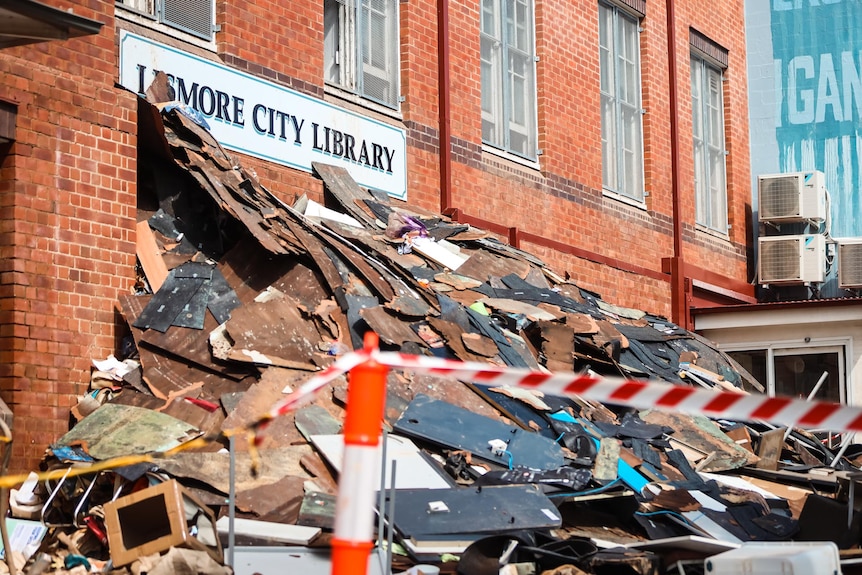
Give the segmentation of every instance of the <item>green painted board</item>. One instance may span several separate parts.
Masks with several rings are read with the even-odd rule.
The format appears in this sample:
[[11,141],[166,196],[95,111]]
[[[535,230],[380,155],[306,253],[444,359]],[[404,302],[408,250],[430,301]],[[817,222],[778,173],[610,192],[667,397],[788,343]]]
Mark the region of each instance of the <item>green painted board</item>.
[[85,445],[87,451],[93,458],[101,460],[120,456],[165,451],[199,436],[201,432],[187,423],[165,414],[144,408],[109,403],[103,405],[81,421],[70,431],[57,441],[56,446]]

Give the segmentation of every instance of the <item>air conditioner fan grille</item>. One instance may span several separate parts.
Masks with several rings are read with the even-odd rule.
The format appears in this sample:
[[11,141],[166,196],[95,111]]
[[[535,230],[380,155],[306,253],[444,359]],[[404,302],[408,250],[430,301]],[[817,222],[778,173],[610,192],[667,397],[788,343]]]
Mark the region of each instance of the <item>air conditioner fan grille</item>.
[[862,243],[847,243],[845,244],[839,244],[839,250],[838,254],[839,262],[839,283],[841,287],[862,287]]
[[761,282],[766,283],[777,281],[782,281],[801,277],[799,240],[794,238],[785,240],[761,243]]
[[761,182],[760,207],[762,219],[797,216],[800,212],[800,200],[798,176],[789,176],[778,178],[772,178]]

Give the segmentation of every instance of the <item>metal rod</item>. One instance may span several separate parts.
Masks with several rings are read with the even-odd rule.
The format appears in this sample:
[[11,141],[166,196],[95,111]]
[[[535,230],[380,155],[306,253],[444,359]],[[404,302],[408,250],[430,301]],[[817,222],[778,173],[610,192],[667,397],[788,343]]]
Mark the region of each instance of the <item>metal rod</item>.
[[395,485],[396,481],[397,461],[393,459],[391,468],[390,487],[390,497],[388,511],[387,552],[386,554],[387,564],[384,570],[384,574],[391,575],[393,550],[394,528],[394,517],[396,493]]
[[[811,401],[825,381],[828,376],[828,371],[824,371],[812,390],[807,397],[807,401]],[[793,428],[792,426],[789,426],[785,432],[784,439],[786,440]]]
[[[236,465],[235,438],[232,434],[229,439],[229,499],[228,503],[229,515],[228,538],[228,548],[227,563],[232,569],[234,565],[235,529],[235,513],[236,509],[235,502]],[[215,536],[218,537],[217,531]]]
[[377,538],[378,560],[380,563],[381,571],[385,573],[387,569],[383,562],[386,555],[379,553],[383,546],[384,519],[386,503],[386,469],[387,453],[388,433],[385,427],[382,432],[381,464],[380,485],[378,500],[378,519]]
[[844,454],[852,442],[848,437],[845,441],[842,434],[842,445],[838,452],[830,464],[830,467],[835,467],[838,461]]
[[828,371],[824,371],[812,390],[806,398],[810,401],[814,397],[828,377]]

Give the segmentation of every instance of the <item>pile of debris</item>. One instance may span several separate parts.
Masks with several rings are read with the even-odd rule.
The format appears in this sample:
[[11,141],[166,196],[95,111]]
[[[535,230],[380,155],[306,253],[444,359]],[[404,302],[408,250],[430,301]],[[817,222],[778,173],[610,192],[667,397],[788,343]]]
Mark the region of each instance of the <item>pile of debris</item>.
[[[10,496],[13,515],[31,540],[17,564],[30,557],[29,572],[221,573],[275,573],[296,568],[327,574],[326,547],[332,533],[348,382],[342,376],[321,392],[313,403],[270,422],[258,447],[240,440],[280,398],[341,356],[360,347],[368,329],[378,333],[382,349],[518,368],[657,379],[678,384],[757,392],[764,389],[738,364],[707,341],[659,316],[613,305],[547,268],[537,257],[498,241],[485,231],[403,205],[359,187],[341,167],[314,165],[324,187],[324,206],[303,197],[287,206],[233,159],[189,111],[178,105],[141,102],[138,252],[141,272],[138,292],[121,298],[117,308],[129,331],[115,357],[95,362],[91,391],[72,412],[79,422],[48,451],[45,469],[85,469],[116,460],[107,470],[27,483]],[[388,373],[377,551],[369,572],[407,569],[421,561],[425,573],[630,573],[643,574],[704,572],[704,560],[755,542],[824,541],[841,550],[846,569],[860,539],[860,516],[853,495],[858,471],[849,449],[840,456],[809,432],[651,410],[642,412],[575,398],[542,396],[528,391],[393,370]],[[122,457],[161,453],[192,445],[130,466]],[[151,87],[151,101],[170,102],[169,96]]]

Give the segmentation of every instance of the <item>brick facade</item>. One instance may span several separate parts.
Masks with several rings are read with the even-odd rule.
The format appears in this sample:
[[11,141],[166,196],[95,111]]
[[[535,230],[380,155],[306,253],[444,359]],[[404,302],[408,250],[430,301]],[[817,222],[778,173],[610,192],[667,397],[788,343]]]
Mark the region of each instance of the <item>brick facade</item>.
[[10,48],[0,53],[0,99],[17,105],[16,139],[0,156],[0,381],[3,398],[14,411],[13,468],[35,468],[47,445],[68,429],[69,409],[88,388],[91,359],[115,347],[114,303],[119,293],[128,292],[134,280],[136,180],[136,108],[134,95],[113,87],[116,75],[116,52],[110,3],[55,2],[53,6],[105,23],[101,34],[80,39]]
[[[447,206],[463,216],[489,222],[556,270],[612,302],[670,316],[671,284],[661,261],[674,255],[671,151],[669,53],[677,59],[682,254],[688,264],[740,283],[746,283],[746,242],[750,189],[743,9],[739,2],[704,4],[691,0],[676,0],[676,46],[668,50],[666,3],[647,2],[640,35],[646,191],[645,209],[603,194],[599,89],[598,2],[535,1],[539,159],[536,165],[497,154],[482,145],[479,25],[479,3],[454,0],[449,2],[451,205],[441,206],[437,3],[400,1],[401,108],[399,114],[385,114],[325,87],[323,79],[323,14],[321,1],[215,0],[216,23],[220,28],[212,44],[193,42],[125,14],[110,1],[50,1],[46,4],[104,23],[100,34],[72,40],[39,43],[0,51],[0,100],[17,105],[17,138],[0,150],[0,393],[15,413],[14,468],[33,469],[47,445],[67,429],[70,408],[87,387],[91,362],[115,351],[118,327],[113,305],[118,296],[131,290],[135,277],[136,164],[136,96],[117,86],[118,30],[124,28],[404,129],[407,143],[408,204],[437,211]],[[695,226],[689,64],[691,28],[727,50],[730,59],[723,88],[726,126],[729,229],[727,237],[714,236]],[[241,155],[268,188],[289,202],[304,193],[320,201],[321,183],[307,173]]]

